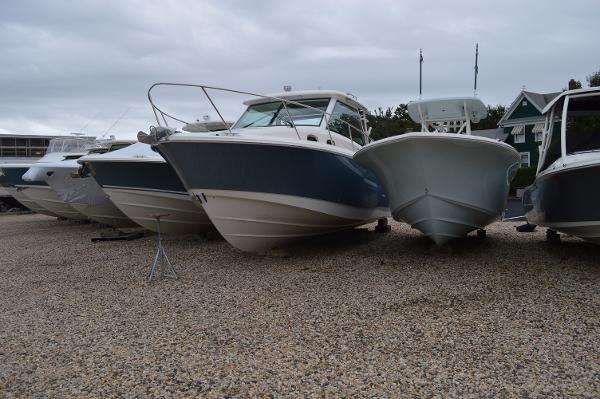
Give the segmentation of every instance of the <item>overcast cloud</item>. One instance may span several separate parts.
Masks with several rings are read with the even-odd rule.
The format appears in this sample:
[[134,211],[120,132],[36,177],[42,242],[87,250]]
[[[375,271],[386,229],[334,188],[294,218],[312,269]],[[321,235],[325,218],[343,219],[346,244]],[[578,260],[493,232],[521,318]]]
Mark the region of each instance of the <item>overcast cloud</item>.
[[[391,107],[418,97],[418,50],[424,48],[424,97],[472,94],[475,41],[480,45],[479,95],[485,103],[509,105],[524,84],[530,91],[547,92],[563,89],[571,77],[585,82],[585,77],[600,67],[600,53],[598,49],[600,1],[406,1],[201,1],[129,0],[115,1],[20,1],[4,2],[0,18],[0,131],[39,134],[83,131],[100,136],[124,114],[110,133],[129,138],[155,121],[145,94],[150,84],[160,81],[206,84],[262,93],[280,92],[285,83],[296,89],[332,88],[353,93],[370,109]],[[190,120],[206,114],[217,117],[202,96],[163,90],[157,95],[167,109]],[[242,110],[240,96],[215,96],[228,119],[235,119]]]

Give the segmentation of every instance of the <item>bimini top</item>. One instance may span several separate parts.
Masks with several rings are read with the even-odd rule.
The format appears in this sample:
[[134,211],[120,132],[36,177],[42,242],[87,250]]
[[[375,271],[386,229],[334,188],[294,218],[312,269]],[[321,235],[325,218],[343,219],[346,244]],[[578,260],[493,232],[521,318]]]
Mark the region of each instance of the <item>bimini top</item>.
[[487,108],[481,100],[475,97],[457,97],[453,98],[446,98],[427,100],[412,101],[407,106],[409,115],[413,121],[417,123],[428,122],[440,122],[466,120],[465,109],[465,105],[468,111],[470,121],[476,123],[487,117]]
[[[295,91],[267,94],[266,97],[271,97],[280,98],[293,101],[316,98],[332,97],[338,99],[359,110],[367,111],[366,107],[358,102],[351,94],[333,90],[307,90],[303,91]],[[243,102],[246,106],[275,101],[270,98],[254,97]]]
[[563,98],[568,95],[579,94],[598,92],[600,92],[600,87],[591,87],[589,88],[584,88],[580,89],[568,90],[564,91],[555,97],[552,101],[548,103],[544,109],[542,111],[543,114],[547,113],[561,98]]

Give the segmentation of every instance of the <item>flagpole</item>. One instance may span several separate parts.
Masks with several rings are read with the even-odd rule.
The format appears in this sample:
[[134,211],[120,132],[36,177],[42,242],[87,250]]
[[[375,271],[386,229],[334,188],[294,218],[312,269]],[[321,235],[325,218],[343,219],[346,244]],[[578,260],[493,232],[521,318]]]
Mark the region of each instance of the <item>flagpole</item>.
[[474,70],[474,96],[478,95],[477,94],[477,87],[478,67],[478,43],[476,43],[475,65]]
[[419,76],[419,99],[421,99],[422,95],[422,68],[423,60],[422,49],[420,49],[419,64],[420,62],[419,71],[420,69]]

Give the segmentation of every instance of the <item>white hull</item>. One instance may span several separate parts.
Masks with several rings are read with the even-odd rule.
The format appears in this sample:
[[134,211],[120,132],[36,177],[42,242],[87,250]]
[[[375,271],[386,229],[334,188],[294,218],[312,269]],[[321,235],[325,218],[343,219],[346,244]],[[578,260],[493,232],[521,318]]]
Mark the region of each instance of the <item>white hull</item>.
[[81,203],[70,203],[70,205],[82,214],[86,216],[90,219],[99,223],[102,224],[119,228],[124,227],[133,227],[138,225],[125,215],[116,207],[108,207],[97,205],[93,205]]
[[278,247],[301,238],[335,232],[364,224],[389,214],[388,209],[367,210],[325,201],[296,196],[224,190],[211,190],[195,189],[191,191],[199,198],[202,198],[202,205],[216,228],[231,245],[243,251],[252,252],[261,252],[274,247]]
[[81,220],[87,220],[87,217],[79,212],[68,204],[59,198],[57,194],[48,186],[24,186],[23,189],[24,194],[38,205],[56,215],[70,219]]
[[117,208],[111,201],[107,195],[96,181],[91,177],[72,177],[71,173],[77,171],[77,163],[75,167],[56,167],[53,174],[47,178],[47,184],[52,188],[59,198],[90,219],[99,223],[115,227],[132,227],[137,225]]
[[160,227],[162,233],[175,235],[182,234],[190,234],[203,233],[214,228],[201,206],[195,204],[191,197],[187,195],[154,191],[104,187],[103,189],[120,211],[136,223],[145,228],[152,231],[157,231],[156,220],[149,215],[154,214],[169,214],[162,218]]
[[25,192],[14,187],[7,187],[6,189],[9,194],[19,202],[26,207],[32,211],[50,216],[57,217],[58,215],[46,209],[39,205],[28,197]]
[[583,221],[581,222],[574,222],[552,223],[544,223],[542,226],[549,228],[568,235],[577,237],[596,244],[600,244],[600,221],[591,221],[587,222]]
[[446,133],[410,133],[373,143],[356,153],[355,159],[375,172],[388,192],[393,217],[397,220],[406,222],[440,245],[452,239],[466,236],[469,232],[483,228],[500,217],[505,209],[510,181],[519,165],[519,155],[514,149],[506,144],[486,138]]

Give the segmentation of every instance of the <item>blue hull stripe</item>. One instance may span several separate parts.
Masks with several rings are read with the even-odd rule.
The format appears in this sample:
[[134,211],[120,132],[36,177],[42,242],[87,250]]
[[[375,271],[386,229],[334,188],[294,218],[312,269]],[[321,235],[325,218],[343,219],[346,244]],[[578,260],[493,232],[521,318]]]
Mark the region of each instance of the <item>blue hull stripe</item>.
[[0,173],[0,186],[5,187],[15,187],[16,185],[31,186],[48,186],[46,182],[29,182],[22,179],[23,174],[25,174],[30,167],[8,168],[4,168],[0,164],[0,169],[3,173]]
[[120,162],[116,161],[104,162],[96,162],[90,161],[89,163],[94,173],[94,178],[102,187],[106,187],[110,186],[115,187],[168,192],[181,193],[187,193],[187,191],[171,166],[167,163],[147,162]]
[[373,173],[358,164],[350,157],[302,147],[291,147],[263,144],[208,143],[204,142],[163,142],[158,144],[157,149],[176,171],[188,189],[207,189],[240,191],[278,194],[310,198],[368,209],[388,206],[388,201],[382,187]]

